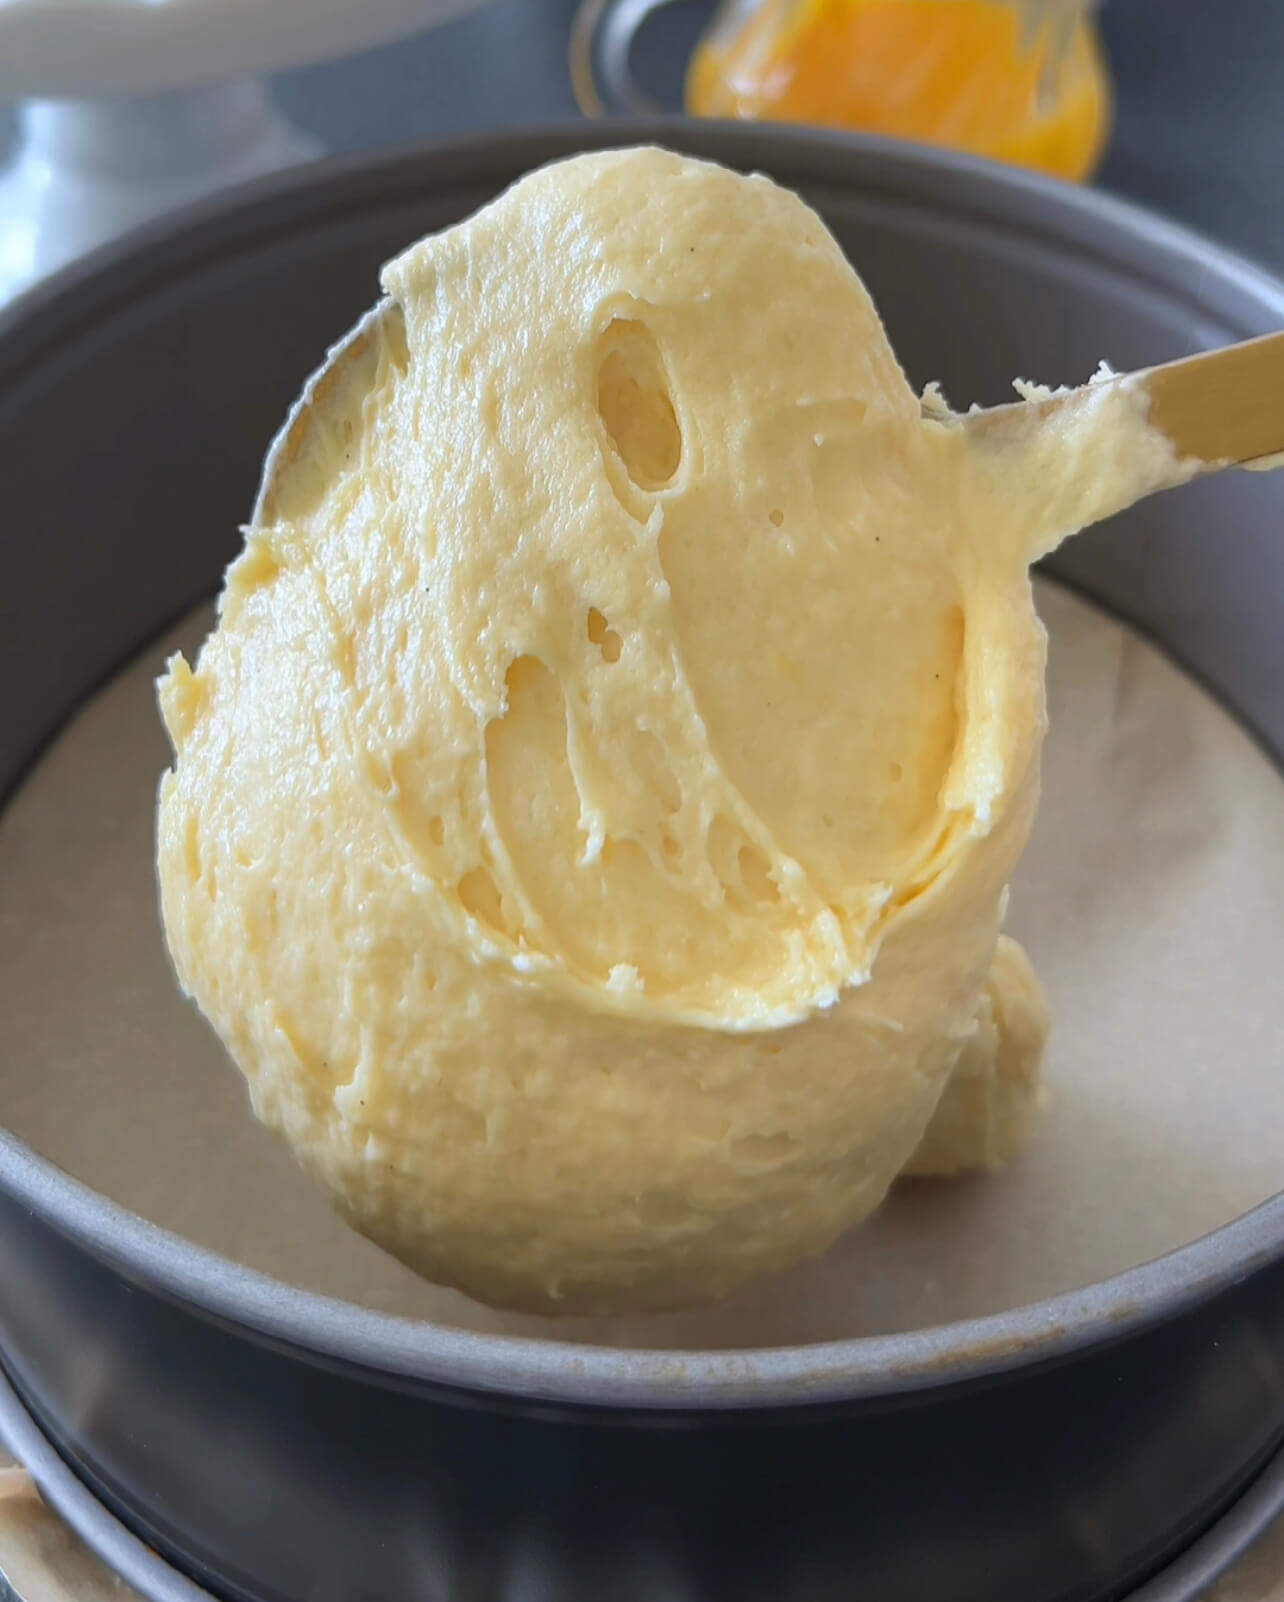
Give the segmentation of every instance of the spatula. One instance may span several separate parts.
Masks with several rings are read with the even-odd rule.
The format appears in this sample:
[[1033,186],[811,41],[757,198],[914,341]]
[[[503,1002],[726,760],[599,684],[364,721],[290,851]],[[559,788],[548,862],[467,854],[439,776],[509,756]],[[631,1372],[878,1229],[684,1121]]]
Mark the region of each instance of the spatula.
[[[1204,473],[1241,465],[1267,467],[1276,464],[1270,459],[1284,453],[1284,332],[1278,332],[1106,380],[1144,390],[1150,399],[1147,421],[1169,438],[1177,457],[1196,464],[1195,472]],[[967,429],[981,435],[1011,427],[1029,430],[1033,414],[1051,421],[1055,410],[1078,403],[1085,391],[1075,388],[1035,401],[1018,402],[968,413],[961,421]]]

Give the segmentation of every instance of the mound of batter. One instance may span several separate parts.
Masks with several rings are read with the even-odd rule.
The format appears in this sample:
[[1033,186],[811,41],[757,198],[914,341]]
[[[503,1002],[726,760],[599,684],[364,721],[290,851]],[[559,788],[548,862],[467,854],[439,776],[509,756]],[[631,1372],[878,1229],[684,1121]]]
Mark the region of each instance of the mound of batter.
[[420,242],[384,270],[385,299],[313,382],[270,457],[260,502],[196,668],[175,657],[159,693],[177,760],[161,784],[158,849],[163,916],[177,973],[246,1075],[257,1115],[279,1131],[353,1224],[425,1275],[492,1303],[554,1312],[659,1308],[708,1297],[824,1248],[878,1205],[897,1174],[1001,1161],[1029,1126],[1047,1014],[1029,964],[1000,933],[1006,886],[1037,807],[1045,642],[1031,599],[1028,564],[1068,534],[1175,476],[1171,451],[1124,386],[1101,384],[1053,428],[978,440],[907,385],[870,298],[818,216],[768,181],[644,148],[580,157],[536,172],[463,224]]

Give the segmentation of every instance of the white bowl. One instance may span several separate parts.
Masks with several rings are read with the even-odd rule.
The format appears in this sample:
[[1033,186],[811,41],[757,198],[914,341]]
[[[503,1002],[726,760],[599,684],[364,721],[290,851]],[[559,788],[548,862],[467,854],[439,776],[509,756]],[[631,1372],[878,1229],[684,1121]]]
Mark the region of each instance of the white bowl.
[[267,73],[357,51],[430,27],[475,7],[481,0],[0,0],[0,98],[84,97],[157,91]]

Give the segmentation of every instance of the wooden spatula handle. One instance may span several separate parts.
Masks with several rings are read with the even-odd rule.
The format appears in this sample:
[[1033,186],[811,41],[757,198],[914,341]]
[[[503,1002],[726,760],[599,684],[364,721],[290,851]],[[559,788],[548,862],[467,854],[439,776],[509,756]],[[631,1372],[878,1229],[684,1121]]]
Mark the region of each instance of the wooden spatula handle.
[[1284,451],[1284,331],[1168,363],[1133,375],[1151,396],[1150,423],[1167,435],[1180,457],[1199,459],[1213,466],[1247,462]]

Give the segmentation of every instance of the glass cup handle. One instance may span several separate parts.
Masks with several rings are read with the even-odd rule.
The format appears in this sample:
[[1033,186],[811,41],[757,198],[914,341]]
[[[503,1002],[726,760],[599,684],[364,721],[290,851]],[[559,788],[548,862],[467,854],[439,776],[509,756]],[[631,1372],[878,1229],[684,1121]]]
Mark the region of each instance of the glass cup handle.
[[569,65],[573,92],[580,110],[587,116],[662,114],[667,109],[646,93],[638,83],[632,71],[631,50],[636,33],[649,16],[675,0],[582,0],[573,21],[569,49]]

